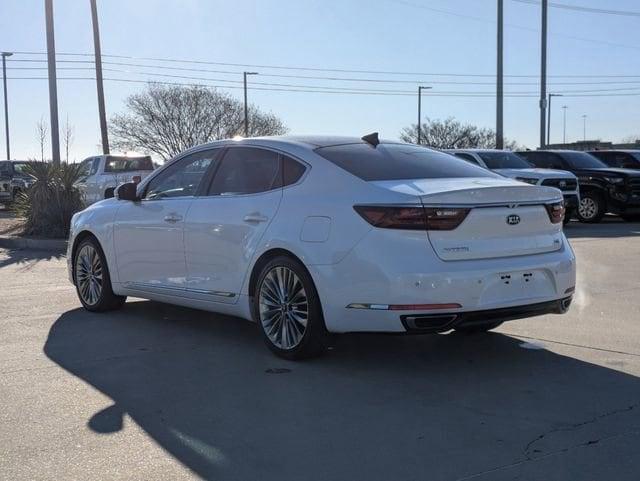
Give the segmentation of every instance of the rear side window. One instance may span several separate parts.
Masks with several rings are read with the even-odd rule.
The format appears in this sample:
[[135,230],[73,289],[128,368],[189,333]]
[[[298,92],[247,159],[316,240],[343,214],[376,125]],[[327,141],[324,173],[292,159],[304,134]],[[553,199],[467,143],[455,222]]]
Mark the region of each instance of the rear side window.
[[223,159],[216,173],[209,190],[209,195],[229,195],[250,194],[268,191],[281,186],[282,178],[280,174],[280,157],[277,153],[263,149],[247,147],[235,147],[229,149]]
[[438,178],[481,177],[500,177],[500,176],[452,155],[408,144],[380,144],[376,147],[362,143],[317,148],[315,152],[331,162],[365,181],[373,181]]
[[531,165],[523,158],[512,152],[502,151],[495,151],[491,152],[487,151],[478,154],[490,169],[520,169],[531,168]]
[[283,178],[283,186],[286,186],[294,184],[299,181],[306,169],[301,163],[286,156],[282,156]]
[[139,171],[150,171],[154,170],[152,161],[150,156],[140,157],[109,156],[106,160],[105,165],[105,172],[117,173]]

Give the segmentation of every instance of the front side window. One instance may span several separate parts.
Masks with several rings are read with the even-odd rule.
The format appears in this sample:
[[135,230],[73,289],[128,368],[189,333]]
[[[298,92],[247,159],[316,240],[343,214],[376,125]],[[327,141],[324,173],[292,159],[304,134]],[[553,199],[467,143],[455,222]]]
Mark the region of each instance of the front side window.
[[491,152],[487,151],[478,154],[490,170],[491,169],[522,169],[531,168],[531,165],[523,158],[511,152],[503,151],[495,151]]
[[447,178],[495,177],[500,176],[452,155],[408,144],[379,144],[375,147],[364,143],[358,143],[317,148],[315,152],[334,164],[365,181],[405,180],[414,179]]
[[560,158],[559,158],[553,153],[545,152],[541,152],[527,151],[519,154],[536,167],[540,168],[557,169],[563,169],[564,167]]
[[148,200],[191,196],[195,195],[202,180],[210,166],[216,161],[217,154],[217,150],[209,150],[192,154],[176,162],[150,181],[147,186],[144,198]]
[[248,147],[233,147],[228,150],[221,162],[209,190],[208,195],[233,195],[250,194],[268,191],[282,186],[282,177],[280,173],[280,157],[277,153],[263,149]]
[[584,152],[565,152],[561,154],[565,160],[572,168],[577,169],[600,168],[605,168],[608,166],[592,155],[588,154]]

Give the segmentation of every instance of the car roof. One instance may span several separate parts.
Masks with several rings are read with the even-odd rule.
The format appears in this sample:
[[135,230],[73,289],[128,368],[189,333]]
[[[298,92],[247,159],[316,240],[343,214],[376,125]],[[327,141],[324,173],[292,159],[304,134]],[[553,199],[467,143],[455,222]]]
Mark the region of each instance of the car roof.
[[599,152],[610,152],[635,153],[640,152],[640,149],[596,149],[598,150],[593,150],[587,151],[588,153]]
[[499,149],[477,148],[456,148],[454,149],[446,149],[447,152],[465,152],[480,153],[489,152],[487,153],[496,152],[502,152],[513,153],[513,151],[512,150],[504,149]]

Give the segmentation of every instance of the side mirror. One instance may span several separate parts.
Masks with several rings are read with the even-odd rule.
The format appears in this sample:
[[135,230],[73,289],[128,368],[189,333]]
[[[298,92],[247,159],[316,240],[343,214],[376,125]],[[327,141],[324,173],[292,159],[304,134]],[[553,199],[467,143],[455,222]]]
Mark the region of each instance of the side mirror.
[[135,201],[139,200],[137,193],[137,183],[132,182],[128,182],[120,185],[116,188],[115,193],[117,199],[120,200]]
[[106,199],[113,198],[115,195],[115,189],[114,187],[110,187],[105,190],[104,198]]

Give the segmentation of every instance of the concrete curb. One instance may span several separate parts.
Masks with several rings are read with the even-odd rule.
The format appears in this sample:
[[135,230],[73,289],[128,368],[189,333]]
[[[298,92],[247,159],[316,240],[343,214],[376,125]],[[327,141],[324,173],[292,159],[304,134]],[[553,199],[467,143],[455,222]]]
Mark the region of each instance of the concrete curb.
[[4,236],[0,236],[0,248],[15,249],[27,249],[44,251],[62,253],[66,252],[67,246],[67,241],[62,239],[43,239],[23,237]]

